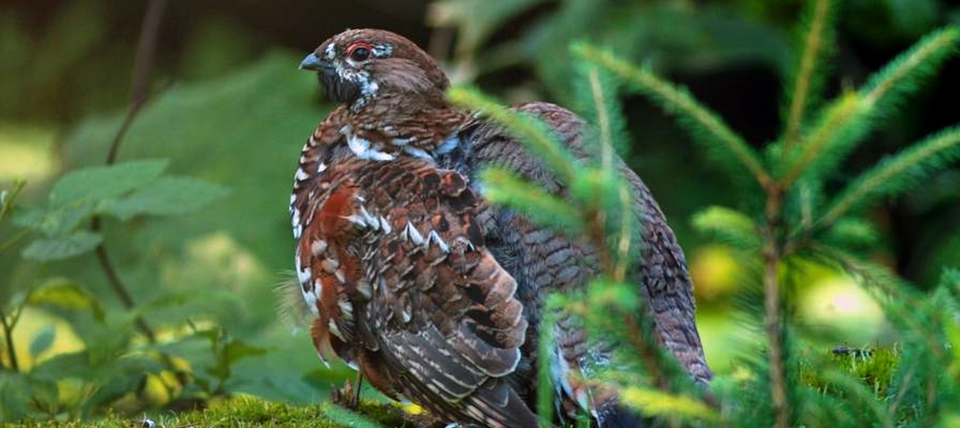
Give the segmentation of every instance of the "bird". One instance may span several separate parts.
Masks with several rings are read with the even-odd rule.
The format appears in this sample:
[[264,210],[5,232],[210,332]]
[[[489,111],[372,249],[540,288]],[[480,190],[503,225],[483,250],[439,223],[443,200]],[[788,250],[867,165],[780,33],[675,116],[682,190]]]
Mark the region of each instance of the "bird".
[[[296,283],[312,319],[310,333],[321,362],[339,358],[383,394],[395,400],[408,400],[428,410],[437,420],[471,426],[536,428],[545,416],[536,414],[538,367],[548,363],[557,395],[553,417],[569,421],[579,412],[591,414],[597,427],[635,426],[641,422],[624,415],[614,392],[597,390],[580,380],[590,359],[605,358],[605,351],[594,351],[582,326],[569,320],[558,321],[550,361],[539,361],[538,345],[547,294],[582,289],[600,270],[596,249],[509,209],[487,202],[479,172],[493,165],[507,169],[560,196],[568,189],[508,131],[477,114],[454,107],[445,95],[451,83],[435,60],[411,41],[395,33],[378,29],[350,29],[328,38],[302,61],[299,68],[315,72],[326,96],[337,105],[310,135],[301,151],[289,206],[295,244]],[[630,188],[643,246],[628,278],[645,302],[657,339],[696,380],[707,383],[711,378],[694,319],[692,284],[682,251],[657,204],[644,182],[618,158],[616,167]],[[554,104],[534,101],[512,109],[541,119],[580,161],[589,159],[587,124],[574,113]]]

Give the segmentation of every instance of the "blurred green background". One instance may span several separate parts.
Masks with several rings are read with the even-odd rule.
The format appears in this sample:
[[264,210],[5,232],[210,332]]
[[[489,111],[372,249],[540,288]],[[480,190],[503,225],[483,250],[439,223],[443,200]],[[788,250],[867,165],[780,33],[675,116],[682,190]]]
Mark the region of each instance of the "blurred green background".
[[[483,0],[234,1],[199,0],[168,3],[161,25],[148,102],[120,148],[118,159],[169,158],[171,172],[226,186],[231,194],[193,215],[122,223],[105,219],[106,246],[149,323],[165,337],[175,337],[189,322],[224,325],[232,335],[272,351],[238,364],[230,389],[298,402],[312,402],[326,397],[324,388],[344,372],[321,370],[307,333],[277,316],[275,286],[291,276],[293,251],[287,208],[295,163],[304,140],[329,109],[321,97],[314,75],[296,70],[300,59],[326,38],[346,28],[381,27],[406,35],[438,58],[456,83],[472,83],[513,103],[540,99],[568,103],[573,74],[566,51],[571,41],[589,39],[681,83],[757,146],[778,135],[784,75],[792,58],[800,0]],[[54,179],[73,168],[104,164],[110,142],[123,119],[145,3],[108,0],[0,1],[0,187],[18,178],[29,181],[21,205],[37,204],[44,200]],[[757,273],[736,263],[728,251],[697,234],[689,224],[692,212],[712,204],[739,207],[741,189],[721,175],[668,117],[641,98],[625,99],[633,143],[628,160],[654,192],[686,252],[696,286],[701,331],[709,361],[719,373],[731,371],[731,358],[752,348],[751,333],[738,322],[738,296]],[[870,213],[884,234],[871,255],[922,288],[934,284],[944,265],[960,266],[960,170],[954,168],[939,174],[911,196],[889,201]],[[951,23],[960,25],[960,4],[943,0],[849,0],[842,3],[828,96],[855,85],[928,31]],[[891,341],[879,307],[843,275],[810,265],[794,311],[804,325],[824,331],[832,343],[859,346]],[[874,136],[834,178],[838,186],[863,167],[933,131],[960,122],[960,61],[953,59],[918,95],[906,100],[897,123]],[[27,262],[19,256],[20,247],[0,252],[0,303],[21,290],[62,277],[80,283],[100,296],[108,307],[119,307],[92,254],[57,263]],[[26,343],[48,325],[57,325],[56,342],[40,359],[82,347],[66,321],[51,313],[28,312],[14,339]],[[17,231],[2,225],[0,243]]]

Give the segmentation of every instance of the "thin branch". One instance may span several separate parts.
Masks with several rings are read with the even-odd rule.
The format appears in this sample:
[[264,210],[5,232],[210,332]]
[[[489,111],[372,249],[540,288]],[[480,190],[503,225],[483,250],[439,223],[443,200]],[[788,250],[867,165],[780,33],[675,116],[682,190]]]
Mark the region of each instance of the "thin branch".
[[[110,144],[106,162],[107,166],[115,163],[119,148],[129,128],[148,99],[148,89],[160,24],[168,0],[150,0],[147,5],[139,39],[131,85],[130,101],[125,118]],[[101,243],[96,249],[96,256],[112,290],[128,310],[133,310],[137,306],[131,294],[120,278],[106,250],[105,244]],[[136,325],[150,342],[155,342],[155,333],[141,317],[137,316],[135,320]],[[91,231],[98,232],[102,229],[100,216],[95,216],[91,222]]]
[[6,314],[0,306],[0,326],[2,326],[3,331],[6,344],[6,348],[11,365],[12,370],[15,372],[19,372],[19,365],[15,349],[15,344],[13,340],[13,329],[15,326],[15,320],[8,321]]

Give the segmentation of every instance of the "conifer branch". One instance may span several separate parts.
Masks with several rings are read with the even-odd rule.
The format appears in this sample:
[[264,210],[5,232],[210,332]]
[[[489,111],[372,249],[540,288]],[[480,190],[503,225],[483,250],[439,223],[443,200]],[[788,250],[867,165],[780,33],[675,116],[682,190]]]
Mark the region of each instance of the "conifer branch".
[[704,402],[686,396],[673,394],[660,390],[633,386],[625,389],[621,394],[621,399],[626,403],[638,409],[642,409],[649,414],[685,419],[690,421],[703,420],[712,423],[721,423],[722,419],[719,413]]
[[852,121],[863,106],[858,95],[852,91],[844,94],[827,108],[819,123],[805,140],[801,152],[781,181],[781,185],[785,188],[790,188],[799,177],[823,151],[827,145],[839,139],[843,131],[843,127]]
[[590,67],[588,71],[588,78],[590,86],[593,103],[596,113],[596,125],[599,129],[600,137],[601,165],[604,171],[613,171],[613,140],[611,120],[610,116],[606,108],[607,104],[600,80],[599,73],[596,67]]
[[485,186],[484,196],[489,202],[508,206],[531,217],[535,221],[540,224],[557,226],[568,233],[575,234],[583,229],[584,216],[568,202],[560,199],[544,190],[540,187],[517,176],[509,171],[498,168],[487,168],[481,174],[481,180]]
[[701,232],[709,235],[735,248],[753,251],[759,251],[762,246],[762,240],[760,234],[760,227],[746,214],[730,208],[718,206],[711,206],[695,214],[692,220],[694,227]]
[[784,156],[788,156],[792,149],[794,144],[799,138],[800,128],[803,121],[805,112],[816,89],[817,73],[822,67],[818,67],[823,51],[828,48],[831,40],[828,34],[831,30],[830,21],[832,4],[830,0],[817,0],[809,3],[810,7],[807,19],[809,23],[808,29],[805,33],[804,49],[794,83],[788,114],[785,136]]
[[862,175],[844,190],[818,222],[820,227],[828,227],[848,212],[885,196],[900,194],[921,183],[922,180],[934,172],[945,167],[951,162],[960,159],[960,125],[943,130],[910,147],[891,158],[885,160]]
[[620,218],[621,222],[618,242],[617,245],[617,257],[613,279],[618,282],[623,282],[626,277],[626,273],[630,263],[630,258],[632,230],[632,226],[635,219],[632,212],[632,207],[630,195],[626,186],[621,184],[618,190],[620,210]]
[[872,76],[866,86],[855,93],[846,94],[832,104],[802,144],[800,152],[780,183],[787,189],[798,177],[810,168],[815,168],[817,174],[832,170],[875,127],[877,120],[904,96],[916,90],[924,78],[932,74],[943,61],[957,50],[957,43],[960,38],[960,28],[949,27],[930,34]]
[[871,105],[876,105],[886,98],[894,97],[893,102],[897,102],[896,97],[916,90],[921,79],[931,76],[938,65],[950,56],[956,53],[958,40],[960,42],[960,28],[954,27],[947,27],[926,36],[907,51],[901,54],[880,71],[871,77],[867,86],[864,101]]
[[495,101],[472,88],[457,87],[449,90],[447,94],[448,98],[453,104],[468,110],[477,111],[509,129],[511,133],[519,138],[529,148],[542,158],[546,164],[558,177],[563,182],[572,183],[576,177],[574,158],[549,130],[542,121],[529,115],[515,112],[499,104]]
[[684,124],[688,125],[693,132],[703,137],[693,140],[705,145],[707,149],[724,158],[730,158],[749,171],[760,185],[766,189],[772,182],[770,175],[764,168],[757,153],[748,145],[744,139],[729,128],[720,117],[695,100],[688,92],[658,77],[648,70],[636,67],[610,53],[585,45],[579,45],[574,52],[581,58],[604,68],[628,82],[633,89],[647,96],[659,104],[664,111],[677,117]]

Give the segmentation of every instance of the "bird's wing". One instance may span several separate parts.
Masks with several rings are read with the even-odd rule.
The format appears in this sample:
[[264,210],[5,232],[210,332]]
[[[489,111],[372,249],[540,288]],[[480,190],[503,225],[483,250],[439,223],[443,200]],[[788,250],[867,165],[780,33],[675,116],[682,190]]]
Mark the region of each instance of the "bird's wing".
[[[692,285],[683,254],[657,203],[641,179],[618,158],[617,168],[632,190],[634,215],[641,226],[637,237],[641,247],[630,277],[637,285],[653,318],[655,329],[662,342],[697,380],[707,381],[712,375],[703,358],[701,343],[694,320],[694,303],[691,295]],[[515,259],[509,262],[501,260],[518,282],[521,294],[538,294],[580,287],[600,270],[595,249],[572,240],[561,233],[532,223],[525,217],[507,210],[501,210],[494,216],[496,224],[487,228],[495,234],[490,248],[496,255]],[[568,190],[535,156],[530,154],[519,141],[497,125],[480,121],[464,133],[471,159],[465,170],[471,176],[487,165],[503,167],[531,180],[553,194],[566,195]],[[566,109],[547,103],[532,103],[516,107],[518,111],[533,115],[543,120],[580,160],[587,161],[591,156],[583,142],[585,123]],[[574,325],[559,325],[558,352],[564,359],[558,364],[571,371],[577,371],[579,364],[588,360],[585,332]],[[556,379],[562,384],[566,379]]]
[[537,419],[506,380],[519,364],[527,327],[522,305],[515,296],[516,283],[485,248],[479,217],[484,215],[482,203],[468,186],[466,179],[455,171],[439,170],[431,163],[418,159],[402,158],[390,163],[365,163],[358,172],[357,188],[362,189],[366,215],[387,220],[387,227],[380,227],[378,239],[371,241],[365,277],[376,278],[364,308],[357,315],[364,341],[375,350],[397,383],[396,389],[438,414],[479,421],[495,426],[516,427],[536,427]]

